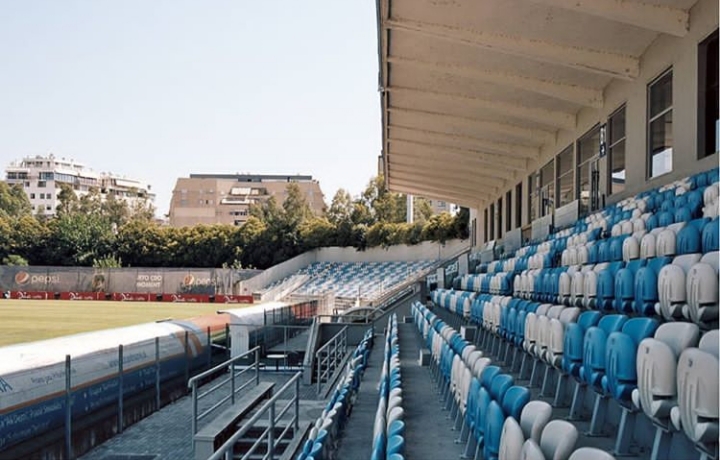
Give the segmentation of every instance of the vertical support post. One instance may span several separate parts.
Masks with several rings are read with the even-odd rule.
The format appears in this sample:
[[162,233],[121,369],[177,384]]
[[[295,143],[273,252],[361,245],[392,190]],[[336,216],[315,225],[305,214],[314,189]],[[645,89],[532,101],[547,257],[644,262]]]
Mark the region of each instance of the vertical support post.
[[320,354],[316,354],[316,359],[315,359],[317,367],[317,375],[316,379],[317,389],[317,393],[319,396],[320,392],[321,369],[322,363],[322,351]]
[[287,358],[288,352],[287,348],[288,334],[288,326],[283,326],[284,340],[284,353],[283,351],[284,358],[283,358],[285,370],[286,372],[288,367],[287,362]]
[[259,349],[256,349],[254,355],[255,353],[255,381],[256,385],[259,385],[259,363]]
[[231,356],[231,347],[230,328],[229,323],[225,325],[225,337],[226,355],[229,360]]
[[155,396],[156,410],[160,409],[161,400],[160,387],[160,380],[161,375],[160,368],[160,343],[159,345],[160,338],[156,336],[155,341]]
[[123,346],[121,343],[118,347],[118,434],[123,432],[123,406],[124,372],[123,359],[124,352]]
[[212,367],[212,345],[211,330],[210,326],[208,326],[207,331],[207,358],[208,360],[207,365],[208,369]]
[[190,363],[189,340],[189,333],[186,329],[184,336],[185,360],[185,380],[186,384],[189,380],[190,370]]
[[295,412],[294,427],[293,436],[297,435],[299,431],[299,410],[300,388],[300,379],[296,377],[295,384],[295,403],[294,401],[295,408]]
[[71,356],[66,354],[65,365],[65,389],[66,397],[65,402],[66,406],[65,421],[65,450],[66,458],[70,459],[74,457],[72,446],[72,390],[71,367]]
[[193,449],[194,447],[194,436],[197,432],[197,428],[198,400],[197,385],[196,381],[192,381],[192,392],[191,396],[192,400],[192,412],[191,421],[192,439]]
[[274,448],[275,414],[275,402],[273,401],[270,406],[269,413],[269,420],[268,443],[268,460],[274,460]]
[[229,370],[231,374],[231,403],[234,404],[235,402],[235,392],[236,385],[235,378],[236,374],[234,368],[234,364],[230,362],[229,366]]

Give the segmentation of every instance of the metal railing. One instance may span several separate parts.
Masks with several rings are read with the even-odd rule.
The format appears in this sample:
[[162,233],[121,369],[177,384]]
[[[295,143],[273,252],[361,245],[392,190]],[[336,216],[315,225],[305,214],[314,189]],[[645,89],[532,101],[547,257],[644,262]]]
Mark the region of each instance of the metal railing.
[[317,370],[316,374],[317,380],[317,394],[321,394],[321,389],[323,381],[328,381],[337,367],[343,360],[347,350],[347,332],[348,328],[346,325],[326,343],[315,352],[315,360],[317,364]]
[[[260,362],[259,357],[260,347],[254,347],[248,351],[195,376],[188,381],[188,386],[191,390],[192,404],[192,428],[193,448],[194,446],[194,436],[197,432],[198,422],[220,407],[221,405],[230,400],[233,405],[235,402],[235,395],[253,383],[259,385],[259,374]],[[222,398],[202,413],[198,413],[198,404],[200,400],[219,390],[228,383],[230,381],[230,393]],[[225,370],[229,370],[229,376],[202,393],[198,392],[198,385],[200,381],[211,375]],[[235,370],[235,364],[239,361],[251,355],[254,354],[254,361],[248,366],[238,371]],[[254,379],[250,379],[237,388],[236,379],[252,369],[255,370]]]
[[[253,428],[258,421],[267,414],[268,425],[263,432],[248,450],[242,454],[241,460],[247,460],[265,441],[267,444],[267,452],[262,460],[275,460],[275,450],[282,441],[289,434],[291,427],[293,431],[290,439],[299,431],[299,414],[300,380],[302,373],[298,372],[278,391],[213,454],[208,460],[233,460],[233,452],[235,444],[249,431]],[[281,420],[292,407],[294,410],[294,414],[287,425],[276,438],[275,430]],[[277,412],[276,403],[292,386],[295,390],[294,394],[284,406]]]

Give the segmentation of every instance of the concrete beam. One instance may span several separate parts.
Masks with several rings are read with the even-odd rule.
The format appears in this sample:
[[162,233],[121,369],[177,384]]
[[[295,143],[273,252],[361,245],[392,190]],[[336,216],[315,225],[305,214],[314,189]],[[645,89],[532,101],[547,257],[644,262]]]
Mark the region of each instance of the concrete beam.
[[[401,138],[423,138],[433,143],[437,143],[441,145],[452,145],[457,141],[464,142],[463,148],[478,149],[491,153],[495,153],[517,158],[537,159],[539,155],[539,149],[534,147],[530,147],[523,145],[493,141],[469,136],[453,134],[431,130],[419,129],[395,124],[391,121],[390,126],[391,137]],[[393,132],[398,136],[392,136]]]
[[433,177],[451,182],[478,183],[482,183],[488,191],[488,193],[499,193],[500,187],[504,187],[505,181],[495,176],[484,174],[478,174],[466,168],[438,168],[438,164],[443,162],[433,160],[427,161],[411,159],[391,159],[390,164],[390,169],[395,172],[404,173],[416,174]]
[[562,83],[503,72],[494,71],[472,66],[423,61],[399,57],[390,56],[386,60],[393,65],[406,66],[417,69],[463,77],[540,94],[587,107],[602,108],[604,102],[602,90]]
[[468,194],[472,196],[476,196],[483,199],[490,199],[496,195],[496,194],[481,187],[477,187],[472,184],[461,184],[456,181],[451,181],[449,182],[434,178],[430,175],[420,175],[412,173],[404,173],[390,170],[390,176],[391,178],[413,182],[418,182],[423,185],[440,189],[446,188],[455,192]]
[[490,170],[504,171],[509,170],[523,171],[527,169],[527,160],[510,157],[506,155],[489,153],[479,150],[454,147],[440,144],[395,137],[391,135],[389,139],[392,154],[394,144],[403,143],[412,147],[415,151],[420,150],[431,151],[433,154],[442,158],[453,158],[457,161],[461,162],[466,161],[468,165],[475,163],[483,165],[483,168]]
[[400,141],[393,141],[390,152],[392,159],[395,163],[403,161],[416,163],[430,161],[440,162],[441,166],[435,165],[435,168],[456,170],[459,169],[465,169],[471,171],[479,176],[488,177],[503,180],[507,179],[517,172],[523,173],[527,170],[517,171],[496,162],[491,163],[465,154],[446,150],[440,151],[433,149],[418,148],[418,144]]
[[409,174],[415,174],[419,177],[437,178],[445,181],[456,182],[467,184],[471,184],[475,187],[482,187],[491,195],[500,193],[500,188],[506,184],[504,180],[493,177],[487,177],[473,173],[467,170],[449,169],[439,169],[424,167],[425,163],[406,164],[391,161],[390,168],[393,172]]
[[659,5],[635,1],[619,0],[531,0],[533,2],[574,11],[638,27],[679,37],[684,37],[689,29],[689,12],[681,9],[666,5]]
[[439,189],[421,184],[413,183],[409,183],[406,181],[390,178],[388,184],[391,191],[415,195],[433,199],[441,199],[449,202],[468,207],[475,207],[484,200],[474,195],[469,195],[448,190]]
[[499,101],[438,92],[424,89],[410,88],[391,86],[385,89],[391,93],[405,94],[411,97],[424,96],[439,98],[458,104],[465,104],[483,111],[488,110],[535,122],[547,126],[569,130],[574,130],[576,126],[576,118],[575,114],[532,107]]
[[385,28],[410,32],[458,43],[475,46],[499,52],[520,56],[538,61],[551,63],[573,68],[584,71],[625,79],[633,79],[639,76],[639,58],[603,50],[590,49],[516,36],[510,36],[484,31],[464,29],[445,25],[410,20],[399,18],[394,18],[384,21]]
[[451,115],[445,113],[402,108],[390,107],[388,110],[390,114],[403,114],[431,119],[438,123],[446,123],[468,127],[479,132],[486,131],[515,137],[527,140],[531,142],[540,144],[556,142],[556,132],[527,128],[516,125],[485,120],[474,118]]

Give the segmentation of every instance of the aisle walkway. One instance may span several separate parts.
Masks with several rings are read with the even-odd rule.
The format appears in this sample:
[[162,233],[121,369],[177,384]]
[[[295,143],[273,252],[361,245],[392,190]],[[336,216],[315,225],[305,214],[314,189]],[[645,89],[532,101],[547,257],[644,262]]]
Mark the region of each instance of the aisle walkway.
[[449,412],[443,410],[440,400],[432,383],[428,367],[421,367],[418,362],[419,354],[423,344],[417,329],[414,324],[398,324],[399,333],[401,369],[403,385],[403,406],[405,413],[405,459],[457,459],[463,452],[463,446],[454,442],[459,433],[452,430],[452,421],[448,419]]
[[371,456],[373,428],[378,402],[378,385],[382,368],[384,346],[382,331],[375,338],[375,342],[368,361],[368,365],[365,372],[357,395],[357,399],[347,423],[344,428],[336,458],[344,460],[368,460]]

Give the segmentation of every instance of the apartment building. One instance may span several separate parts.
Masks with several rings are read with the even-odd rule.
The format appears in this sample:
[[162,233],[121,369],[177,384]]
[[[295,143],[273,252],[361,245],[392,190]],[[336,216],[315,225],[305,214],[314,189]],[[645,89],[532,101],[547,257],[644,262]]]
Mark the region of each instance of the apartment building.
[[289,183],[296,183],[299,187],[314,214],[322,214],[325,209],[324,197],[318,181],[313,179],[311,175],[270,175],[248,174],[191,174],[189,178],[178,178],[172,195],[169,214],[170,225],[178,227],[200,224],[220,224],[241,225],[249,218],[249,209],[252,204],[261,203],[273,196],[281,206],[287,195],[287,187]]
[[25,157],[21,160],[12,162],[6,169],[5,179],[8,184],[21,184],[26,193],[35,212],[49,216],[54,215],[59,204],[57,197],[63,183],[71,186],[79,198],[94,188],[99,191],[103,200],[111,196],[126,201],[131,206],[135,205],[138,201],[154,203],[155,195],[151,190],[151,185],[138,180],[129,178],[111,173],[97,173],[82,163],[72,159],[58,158],[52,154],[46,156],[38,155]]

